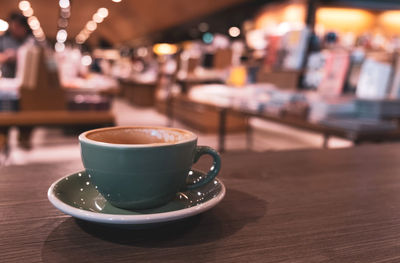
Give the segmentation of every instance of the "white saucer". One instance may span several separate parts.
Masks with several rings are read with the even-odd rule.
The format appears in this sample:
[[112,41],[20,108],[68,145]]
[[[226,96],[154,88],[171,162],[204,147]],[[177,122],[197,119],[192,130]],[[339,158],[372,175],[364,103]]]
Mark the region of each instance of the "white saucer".
[[116,225],[145,225],[173,221],[196,215],[210,209],[219,203],[225,196],[226,189],[221,180],[216,179],[206,185],[193,190],[177,193],[176,197],[164,206],[151,209],[134,211],[122,209],[112,206],[96,189],[91,183],[86,173],[84,171],[63,177],[52,184],[48,191],[48,198],[53,205],[61,211],[76,218],[97,223]]

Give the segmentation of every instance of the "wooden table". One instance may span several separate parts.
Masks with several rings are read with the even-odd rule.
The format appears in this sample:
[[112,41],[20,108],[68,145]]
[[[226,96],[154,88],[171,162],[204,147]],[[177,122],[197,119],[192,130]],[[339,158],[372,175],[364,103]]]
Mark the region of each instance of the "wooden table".
[[[172,97],[172,96],[164,102],[159,101],[157,106],[160,112],[166,113],[171,125],[173,120],[178,120],[192,129],[202,133],[218,133],[221,127],[220,123],[221,117],[221,108],[202,103],[197,103],[185,96],[180,96]],[[224,129],[224,133],[245,132],[248,126],[246,117],[236,113],[232,114],[228,112],[223,116],[225,120]]]
[[[235,113],[242,116],[257,118],[262,119],[280,124],[299,129],[318,133],[323,135],[323,140],[322,147],[328,149],[329,139],[334,136],[352,141],[356,145],[365,142],[375,142],[400,141],[400,128],[393,130],[386,131],[384,130],[358,130],[327,126],[316,122],[311,122],[306,119],[294,116],[278,116],[265,113],[259,113],[248,110],[229,108],[225,108],[221,107],[219,113],[220,113],[219,124],[219,151],[224,152],[225,148],[226,124],[226,119],[227,113]],[[252,128],[249,123],[246,132],[248,149],[252,147]]]
[[[289,116],[280,116],[264,113],[260,113],[253,111],[239,108],[218,106],[212,103],[202,102],[193,100],[185,96],[178,96],[173,98],[175,101],[189,103],[194,107],[206,107],[219,113],[218,124],[218,149],[221,153],[225,151],[225,141],[227,130],[228,115],[233,116],[231,115],[241,116],[247,118],[246,140],[248,148],[250,149],[252,145],[252,130],[251,126],[248,122],[248,118],[258,118],[307,131],[319,133],[323,136],[322,148],[328,148],[329,139],[334,136],[346,139],[351,141],[355,144],[366,142],[399,141],[400,141],[400,128],[395,130],[387,131],[358,131],[351,129],[347,129],[339,127],[329,127],[316,122],[311,122],[304,118]],[[175,117],[176,113],[169,115]]]
[[223,168],[221,177],[227,187],[227,195],[219,205],[201,215],[157,229],[137,230],[124,230],[112,229],[77,221],[53,208],[46,198],[46,191],[53,181],[66,174],[79,170],[81,166],[79,161],[55,164],[40,164],[0,168],[0,240],[1,262],[301,262],[314,262],[400,262],[400,144],[366,146],[337,150],[318,150],[259,153],[228,153],[223,155]]

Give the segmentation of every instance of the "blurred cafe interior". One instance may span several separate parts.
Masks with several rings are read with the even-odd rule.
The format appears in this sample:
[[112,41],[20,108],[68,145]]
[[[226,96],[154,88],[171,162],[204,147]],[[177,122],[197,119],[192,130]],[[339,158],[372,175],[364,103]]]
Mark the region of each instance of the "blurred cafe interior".
[[388,142],[400,139],[400,132],[397,122],[400,112],[400,63],[397,55],[400,47],[400,15],[396,1],[244,1],[238,0],[200,1],[194,9],[190,1],[153,1],[149,3],[140,1],[44,1],[2,1],[0,12],[0,61],[1,65],[0,92],[1,159],[3,165],[59,161],[79,157],[76,135],[87,129],[115,125],[150,125],[179,127],[195,131],[199,136],[199,143],[212,146],[222,152],[236,150],[267,151],[353,147],[358,144]]
[[[222,179],[227,178],[228,199],[230,174],[238,180],[251,172],[238,172],[252,165],[237,156],[265,154],[265,160],[301,160],[307,172],[338,167],[360,172],[362,154],[372,153],[367,158],[372,171],[378,147],[395,147],[400,139],[400,2],[396,0],[201,0],[157,0],[147,1],[125,0],[0,0],[0,166],[16,178],[25,168],[40,171],[59,163],[81,163],[80,148],[77,135],[87,130],[112,126],[161,126],[185,129],[198,134],[198,145],[209,145],[222,155]],[[297,168],[285,167],[284,161],[262,166],[263,159],[254,157],[261,176],[269,176],[268,165],[274,165],[272,171],[288,171],[293,174]],[[313,164],[307,164],[308,154],[321,155],[321,162],[315,157]],[[59,177],[77,171],[73,165],[71,170],[58,170]],[[230,172],[229,163],[224,156],[239,170]],[[0,173],[0,186],[8,185]],[[355,258],[348,262],[374,262]],[[390,163],[388,153],[380,164]],[[346,160],[334,163],[342,154]],[[324,262],[320,261],[292,261],[286,262]]]

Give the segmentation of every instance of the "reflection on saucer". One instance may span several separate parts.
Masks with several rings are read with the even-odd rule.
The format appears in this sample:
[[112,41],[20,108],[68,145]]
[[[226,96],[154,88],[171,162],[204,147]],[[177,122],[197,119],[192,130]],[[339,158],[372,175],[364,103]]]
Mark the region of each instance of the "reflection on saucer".
[[48,197],[51,203],[57,208],[63,212],[77,218],[94,222],[110,224],[125,224],[129,225],[146,224],[171,221],[195,215],[205,211],[213,207],[221,201],[225,194],[225,186],[218,178],[204,186],[198,188],[177,193],[174,199],[162,206],[150,209],[138,210],[129,210],[118,208],[112,205],[97,191],[97,187],[90,183],[90,177],[83,171],[64,177],[56,182],[49,188]]

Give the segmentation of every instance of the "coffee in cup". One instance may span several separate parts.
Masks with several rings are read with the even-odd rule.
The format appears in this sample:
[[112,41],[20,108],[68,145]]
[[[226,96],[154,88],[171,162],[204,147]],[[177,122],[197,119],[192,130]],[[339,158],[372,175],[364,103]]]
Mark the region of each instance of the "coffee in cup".
[[[205,146],[197,146],[197,137],[194,133],[181,129],[161,127],[112,127],[92,130],[82,133],[79,137],[82,161],[91,181],[102,195],[114,206],[126,209],[143,209],[160,206],[171,200],[181,190],[197,188],[208,183],[213,180],[220,170],[221,163],[219,154],[212,148]],[[192,182],[188,182],[188,178],[192,165],[204,154],[212,155],[213,163],[208,173],[202,173]]]

